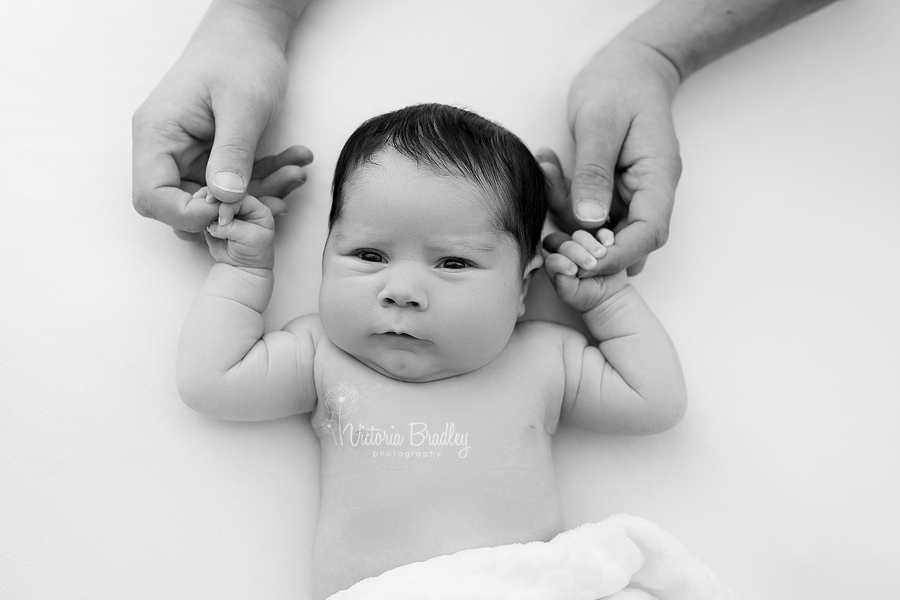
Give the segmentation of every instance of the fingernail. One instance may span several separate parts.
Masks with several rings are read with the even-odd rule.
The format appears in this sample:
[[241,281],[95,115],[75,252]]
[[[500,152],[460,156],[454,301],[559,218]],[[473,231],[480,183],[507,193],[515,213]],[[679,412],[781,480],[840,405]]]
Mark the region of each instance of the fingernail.
[[578,219],[586,222],[601,223],[606,219],[607,215],[606,211],[602,205],[593,201],[583,200],[578,202],[575,208],[575,214]]
[[594,268],[597,264],[597,260],[593,257],[588,257],[587,259],[583,261],[584,266],[586,269],[590,269]]
[[208,195],[208,190],[206,187],[202,187],[196,191],[192,196],[192,199],[198,199],[200,198]]
[[219,171],[214,174],[213,181],[216,186],[225,191],[240,193],[244,191],[244,182],[242,177],[236,173],[228,171]]
[[207,203],[211,204],[216,202],[216,200],[211,191],[212,190],[207,190],[207,195],[205,199]]
[[224,222],[226,221],[224,216],[222,215],[220,215],[218,220],[218,224],[221,226],[223,226],[227,223]]
[[615,237],[613,232],[607,229],[602,229],[598,234],[598,238],[601,243],[604,247],[608,247],[614,245],[614,241]]

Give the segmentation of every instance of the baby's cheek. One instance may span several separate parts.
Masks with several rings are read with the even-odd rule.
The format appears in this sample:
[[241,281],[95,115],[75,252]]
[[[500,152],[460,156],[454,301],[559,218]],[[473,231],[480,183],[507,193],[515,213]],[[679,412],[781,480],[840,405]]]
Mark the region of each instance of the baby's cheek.
[[479,367],[491,361],[501,352],[508,342],[517,319],[518,298],[495,298],[490,302],[479,303],[465,302],[457,312],[458,317],[446,330],[454,336],[458,352],[468,360]]
[[353,304],[353,295],[334,282],[329,282],[327,279],[323,281],[320,293],[319,305],[320,317],[326,332],[333,341],[340,344],[340,340],[344,339],[353,328],[350,323],[355,314]]

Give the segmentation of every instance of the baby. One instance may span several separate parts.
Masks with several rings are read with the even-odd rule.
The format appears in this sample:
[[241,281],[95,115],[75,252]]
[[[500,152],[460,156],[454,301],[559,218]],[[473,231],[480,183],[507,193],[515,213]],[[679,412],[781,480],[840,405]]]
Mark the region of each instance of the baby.
[[[322,598],[394,567],[470,548],[551,539],[563,529],[551,455],[551,438],[561,420],[598,432],[625,434],[657,433],[676,425],[686,408],[686,391],[677,355],[666,332],[622,274],[604,278],[589,275],[614,239],[607,229],[596,237],[582,230],[544,259],[538,247],[547,206],[543,172],[523,143],[507,130],[468,111],[441,105],[418,105],[370,119],[349,138],[336,165],[318,313],[297,318],[277,332],[264,333],[263,313],[273,292],[274,220],[270,210],[250,195],[237,204],[220,204],[220,220],[209,227],[207,241],[216,263],[185,321],[179,350],[177,380],[183,400],[197,411],[228,420],[263,420],[310,412],[321,447],[321,506],[314,546],[315,597]],[[580,310],[599,347],[574,330],[550,322],[518,322],[531,276],[542,264],[562,300]]]

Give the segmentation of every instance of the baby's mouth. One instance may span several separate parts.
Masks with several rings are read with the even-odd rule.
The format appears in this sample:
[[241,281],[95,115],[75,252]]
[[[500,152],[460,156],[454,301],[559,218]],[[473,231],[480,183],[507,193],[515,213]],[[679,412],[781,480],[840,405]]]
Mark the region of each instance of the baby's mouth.
[[383,335],[396,337],[414,340],[420,339],[409,334],[405,333],[391,331],[388,331],[381,334]]

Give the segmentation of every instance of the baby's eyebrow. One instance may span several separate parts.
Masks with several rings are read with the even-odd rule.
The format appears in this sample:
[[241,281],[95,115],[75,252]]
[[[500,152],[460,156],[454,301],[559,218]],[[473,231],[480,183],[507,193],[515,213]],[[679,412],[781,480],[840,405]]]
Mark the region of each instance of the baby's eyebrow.
[[455,240],[443,243],[435,244],[435,249],[445,250],[448,249],[453,251],[488,252],[492,252],[496,250],[496,246],[488,243],[474,243],[467,240]]

